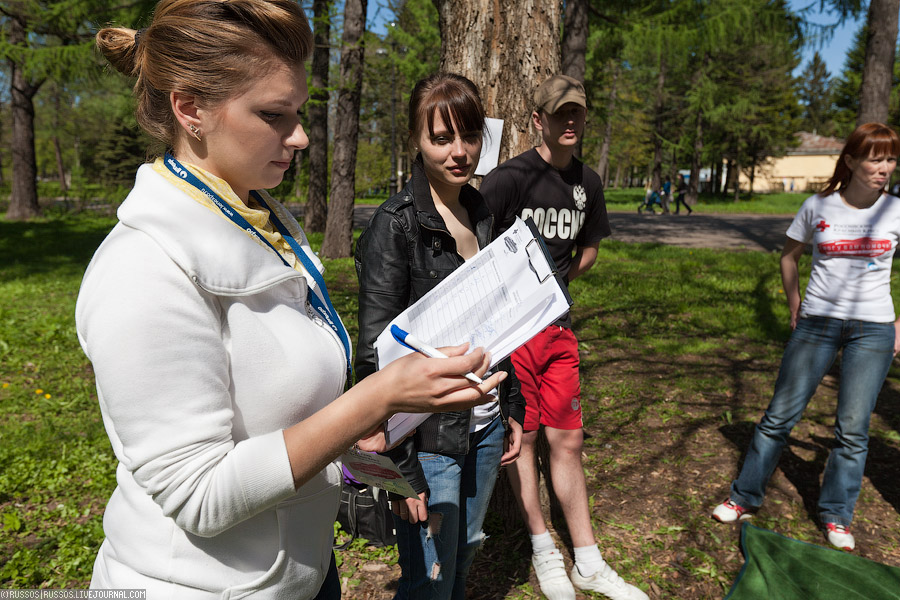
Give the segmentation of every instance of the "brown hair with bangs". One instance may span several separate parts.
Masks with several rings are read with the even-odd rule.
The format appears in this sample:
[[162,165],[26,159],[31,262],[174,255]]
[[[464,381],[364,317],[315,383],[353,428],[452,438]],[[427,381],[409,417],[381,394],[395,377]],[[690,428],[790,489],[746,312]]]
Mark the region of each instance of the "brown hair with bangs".
[[853,173],[847,163],[847,157],[858,160],[874,156],[885,156],[896,157],[900,156],[900,137],[892,128],[880,123],[871,122],[859,126],[848,137],[835,166],[834,173],[825,188],[820,193],[823,197],[847,188]]
[[485,120],[485,114],[477,86],[467,78],[456,74],[439,72],[420,80],[413,89],[409,103],[409,141],[410,149],[413,153],[413,143],[426,126],[430,136],[434,136],[434,114],[439,113],[450,134],[456,133],[453,128],[454,122],[460,130],[459,134],[476,133],[482,136]]

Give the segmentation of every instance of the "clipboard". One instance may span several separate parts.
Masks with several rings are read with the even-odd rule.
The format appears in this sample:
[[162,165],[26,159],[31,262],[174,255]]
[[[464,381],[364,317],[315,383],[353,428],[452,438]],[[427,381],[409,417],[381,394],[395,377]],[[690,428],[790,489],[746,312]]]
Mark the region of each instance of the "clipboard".
[[[501,235],[458,268],[418,301],[388,323],[374,344],[379,369],[413,351],[397,342],[391,332],[391,326],[396,325],[435,347],[456,345],[468,342],[472,348],[480,346],[491,352],[493,368],[545,328],[567,313],[573,302],[568,289],[531,217],[524,221],[519,218]],[[429,417],[429,413],[414,414],[400,413],[388,419],[385,429],[388,445],[396,442]]]

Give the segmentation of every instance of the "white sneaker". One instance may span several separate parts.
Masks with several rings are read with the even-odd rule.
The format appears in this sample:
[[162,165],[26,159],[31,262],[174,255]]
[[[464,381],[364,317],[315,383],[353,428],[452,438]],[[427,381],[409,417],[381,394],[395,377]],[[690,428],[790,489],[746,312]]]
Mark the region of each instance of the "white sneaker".
[[723,523],[731,523],[737,521],[742,521],[751,518],[753,512],[735,503],[731,499],[727,499],[716,507],[712,514],[713,518]]
[[855,541],[854,537],[850,532],[849,528],[835,523],[825,523],[825,531],[827,540],[831,545],[846,551],[852,551],[855,547]]
[[563,558],[559,550],[555,549],[550,551],[534,554],[532,558],[532,564],[539,582],[541,592],[550,600],[576,600],[575,591],[572,584],[567,575]]
[[598,592],[613,600],[649,600],[648,596],[638,588],[625,582],[605,561],[603,567],[591,576],[587,577],[582,576],[576,567],[571,570],[571,581],[577,589]]

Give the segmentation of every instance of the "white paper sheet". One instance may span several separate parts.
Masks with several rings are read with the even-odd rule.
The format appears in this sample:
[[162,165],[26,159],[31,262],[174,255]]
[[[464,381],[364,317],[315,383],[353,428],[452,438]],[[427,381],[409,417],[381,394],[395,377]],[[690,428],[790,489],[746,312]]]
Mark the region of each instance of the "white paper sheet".
[[504,121],[500,119],[485,118],[485,129],[481,153],[479,162],[474,175],[485,175],[495,168],[498,164],[503,125]]
[[[437,348],[469,342],[471,348],[483,347],[492,353],[492,368],[568,311],[571,301],[565,288],[554,275],[556,268],[535,232],[520,218],[505,233],[465,263],[416,303],[391,321],[375,342],[379,369],[413,351],[396,341],[390,331],[391,325],[395,325]],[[392,443],[428,418],[429,414],[397,414],[388,421],[388,442]]]

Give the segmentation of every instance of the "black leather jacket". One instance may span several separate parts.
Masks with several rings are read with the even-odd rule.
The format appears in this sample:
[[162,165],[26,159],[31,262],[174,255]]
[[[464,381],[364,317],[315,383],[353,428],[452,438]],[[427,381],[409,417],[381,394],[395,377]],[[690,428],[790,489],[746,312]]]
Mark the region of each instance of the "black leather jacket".
[[[435,208],[420,157],[413,164],[411,181],[403,190],[383,203],[373,215],[366,229],[359,238],[355,254],[355,263],[359,281],[359,333],[355,361],[357,381],[375,372],[377,364],[373,342],[391,320],[430,290],[464,262],[443,220]],[[429,490],[417,456],[418,451],[463,455],[469,451],[469,425],[471,410],[434,414],[416,429],[416,433],[386,454],[396,463],[417,493]],[[494,238],[493,218],[479,192],[467,184],[461,189],[460,202],[467,209],[480,249]],[[499,388],[501,418],[506,429],[509,416],[521,424],[524,420],[525,403],[510,360],[506,359],[497,366],[510,374]]]

